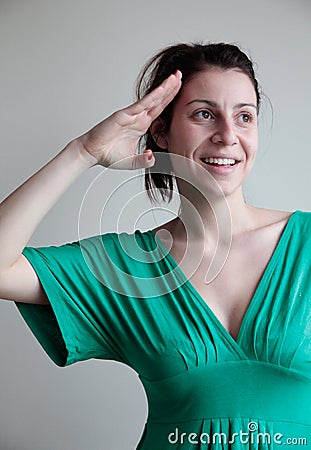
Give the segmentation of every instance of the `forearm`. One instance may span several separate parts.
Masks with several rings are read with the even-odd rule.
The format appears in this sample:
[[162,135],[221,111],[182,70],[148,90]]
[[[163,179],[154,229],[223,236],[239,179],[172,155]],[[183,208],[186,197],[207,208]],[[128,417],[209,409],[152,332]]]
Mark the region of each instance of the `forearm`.
[[89,158],[83,154],[79,140],[74,140],[66,146],[63,150],[19,187],[0,204],[0,273],[12,266],[21,254],[22,251],[27,244],[35,230],[47,213],[70,186],[82,173],[95,164],[95,160],[90,156]]

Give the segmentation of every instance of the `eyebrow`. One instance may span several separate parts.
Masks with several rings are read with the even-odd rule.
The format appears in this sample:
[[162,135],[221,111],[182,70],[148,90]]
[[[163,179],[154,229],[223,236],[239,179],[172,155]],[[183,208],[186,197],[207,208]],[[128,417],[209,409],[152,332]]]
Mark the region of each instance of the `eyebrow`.
[[[212,107],[218,108],[216,107],[220,106],[215,102],[211,100],[203,99],[195,99],[186,104],[186,106],[196,102],[200,103],[204,103]],[[255,108],[257,111],[257,107],[255,104],[251,103],[240,103],[236,105],[235,104],[234,109],[244,108],[243,107],[247,106]]]

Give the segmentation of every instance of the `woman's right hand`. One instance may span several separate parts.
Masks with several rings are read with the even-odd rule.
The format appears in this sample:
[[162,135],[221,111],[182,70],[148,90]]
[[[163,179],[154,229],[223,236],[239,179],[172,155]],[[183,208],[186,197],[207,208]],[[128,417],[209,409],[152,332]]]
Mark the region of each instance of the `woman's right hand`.
[[136,154],[136,151],[139,139],[148,129],[153,121],[156,119],[175,96],[181,87],[181,72],[177,71],[171,75],[159,86],[140,100],[123,109],[116,112],[98,124],[78,139],[81,144],[82,154],[89,160],[96,164],[119,169],[135,169],[151,167],[154,163],[154,157],[151,150],[146,150],[141,154]]

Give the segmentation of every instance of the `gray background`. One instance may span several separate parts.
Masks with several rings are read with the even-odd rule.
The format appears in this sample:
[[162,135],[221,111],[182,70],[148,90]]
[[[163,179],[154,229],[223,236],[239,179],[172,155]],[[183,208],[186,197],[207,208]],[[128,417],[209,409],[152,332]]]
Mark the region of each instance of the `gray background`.
[[[310,15],[310,0],[213,1],[199,0],[193,2],[177,0],[150,2],[143,0],[121,1],[43,0],[1,0],[0,5],[0,38],[1,68],[0,72],[1,174],[0,187],[2,199],[63,148],[65,144],[117,109],[132,102],[134,81],[142,64],[158,49],[175,42],[195,40],[237,42],[258,64],[257,77],[273,104],[274,122],[267,102],[260,120],[260,148],[256,166],[246,186],[246,198],[254,205],[283,210],[310,209],[309,191],[310,179]],[[147,414],[145,394],[135,372],[122,364],[93,360],[64,369],[56,368],[45,355],[21,319],[13,303],[3,301],[1,305],[0,350],[0,450],[129,450],[134,448],[140,437]],[[86,172],[68,191],[42,222],[29,244],[34,246],[64,243],[82,237],[113,230],[132,231],[135,227],[150,228],[160,221],[170,219],[173,211],[148,212],[137,221],[137,213],[150,207],[144,193],[132,199],[133,195],[142,191],[142,179],[127,180],[122,174],[95,167]],[[122,186],[113,195],[113,204],[103,206],[108,194],[118,185]],[[127,201],[124,213],[120,214],[120,207]]]

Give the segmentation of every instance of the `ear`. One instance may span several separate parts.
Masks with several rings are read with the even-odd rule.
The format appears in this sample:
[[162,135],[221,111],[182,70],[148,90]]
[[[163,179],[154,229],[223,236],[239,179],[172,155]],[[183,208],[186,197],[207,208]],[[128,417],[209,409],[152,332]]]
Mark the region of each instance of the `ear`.
[[168,147],[168,143],[166,139],[166,135],[163,130],[164,130],[164,124],[163,119],[162,119],[158,117],[154,120],[150,126],[150,131],[153,138],[153,139],[158,146],[163,149],[167,149]]

